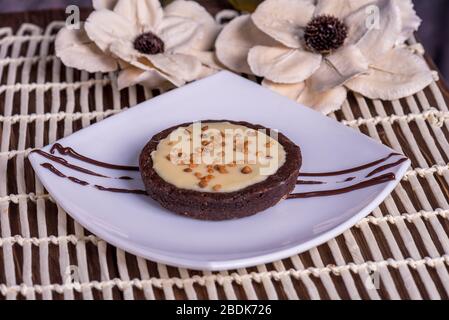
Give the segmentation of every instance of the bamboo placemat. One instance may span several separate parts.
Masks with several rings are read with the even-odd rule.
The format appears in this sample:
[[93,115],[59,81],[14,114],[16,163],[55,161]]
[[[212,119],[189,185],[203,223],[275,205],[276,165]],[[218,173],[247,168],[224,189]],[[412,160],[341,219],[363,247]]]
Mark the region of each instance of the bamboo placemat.
[[0,299],[272,299],[448,299],[449,292],[449,113],[441,83],[432,83],[426,90],[406,99],[390,102],[372,101],[352,94],[342,110],[330,116],[407,155],[414,164],[402,182],[380,207],[350,230],[323,245],[291,258],[256,267],[216,273],[194,271],[166,266],[136,257],[110,245],[90,233],[74,221],[55,203],[35,177],[27,158],[30,151],[48,144],[160,93],[137,86],[118,92],[115,83],[115,74],[90,74],[64,67],[54,55],[54,36],[63,22],[50,22],[43,29],[34,24],[21,24],[16,28],[0,27],[0,278]]

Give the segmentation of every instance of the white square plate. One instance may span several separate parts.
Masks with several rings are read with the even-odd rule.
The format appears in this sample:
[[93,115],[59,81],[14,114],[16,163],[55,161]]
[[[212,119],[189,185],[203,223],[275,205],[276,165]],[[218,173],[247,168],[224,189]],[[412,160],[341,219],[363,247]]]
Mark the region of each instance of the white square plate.
[[[350,228],[379,205],[399,182],[410,165],[408,161],[388,171],[395,173],[397,180],[336,196],[281,201],[276,207],[251,217],[238,220],[217,222],[198,221],[170,213],[146,196],[131,194],[121,194],[101,191],[89,186],[84,187],[57,176],[40,166],[49,160],[34,152],[29,158],[38,176],[55,201],[76,220],[90,231],[114,245],[134,254],[159,262],[182,267],[204,270],[221,270],[252,266],[288,257],[321,244]],[[216,75],[164,94],[89,127],[59,141],[64,146],[68,146],[89,157],[111,163],[137,166],[140,150],[154,134],[174,125],[191,121],[213,119],[225,119],[255,123],[279,130],[301,147],[303,158],[302,172],[332,171],[349,168],[374,161],[390,154],[392,150],[337,122],[230,72],[222,72]],[[66,174],[71,174],[93,184],[122,188],[144,189],[138,172],[119,172],[80,162],[72,158],[66,158],[72,163],[81,165],[95,171],[117,176],[132,174],[135,180],[114,180],[94,177],[77,172],[53,162],[54,167]],[[345,187],[363,179],[367,170],[357,173],[357,180],[345,183],[336,183],[352,175],[326,178],[329,184],[298,186],[296,191],[309,191]],[[48,151],[50,146],[42,149]]]

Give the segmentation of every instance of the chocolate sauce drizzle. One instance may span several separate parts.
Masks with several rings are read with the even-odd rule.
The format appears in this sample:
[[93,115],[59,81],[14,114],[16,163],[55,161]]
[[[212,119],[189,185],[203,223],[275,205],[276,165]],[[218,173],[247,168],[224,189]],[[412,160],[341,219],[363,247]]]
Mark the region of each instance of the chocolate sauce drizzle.
[[74,177],[68,177],[69,180],[75,183],[80,184],[80,185],[85,186],[89,185],[89,183],[87,182]]
[[[344,188],[331,190],[316,191],[291,194],[287,199],[294,199],[331,196],[347,193],[357,190],[366,188],[391,181],[397,179],[393,173],[388,173],[383,175],[364,181],[355,184]],[[386,157],[357,167],[333,172],[311,173],[300,173],[299,177],[325,177],[342,175],[356,172],[371,168],[383,163],[395,156],[401,156],[401,154],[395,153],[391,153]],[[407,161],[408,159],[404,157],[393,163],[387,164],[376,168],[368,174],[365,178],[369,178],[375,175],[382,173],[391,168],[393,168]],[[318,181],[310,181],[298,180],[296,185],[312,185],[325,184],[328,182]],[[343,183],[352,181],[356,179],[356,177],[351,177],[336,183]]]
[[69,163],[68,161],[61,157],[56,156],[53,154],[40,150],[35,150],[31,153],[36,153],[46,158],[76,171],[84,173],[90,175],[105,178],[115,179],[126,180],[133,180],[133,178],[126,176],[115,178],[104,175],[76,165]]
[[389,173],[355,184],[355,185],[339,189],[319,191],[300,193],[291,194],[287,199],[299,199],[306,198],[321,197],[332,196],[351,192],[357,190],[363,189],[365,188],[395,180],[396,178],[393,173]]
[[[67,176],[53,166],[52,164],[48,163],[42,163],[41,166],[50,171],[54,174],[62,178],[65,178],[75,183],[83,186],[87,186],[91,185],[91,184],[85,181],[79,179],[75,177]],[[94,187],[98,189],[98,190],[119,193],[127,193],[136,194],[147,195],[146,191],[140,190],[123,189],[117,188],[110,188],[98,185],[94,185]]]
[[373,167],[388,160],[389,159],[395,156],[401,156],[401,154],[397,153],[392,153],[386,157],[383,158],[372,162],[367,164],[352,168],[339,171],[331,172],[309,173],[300,173],[299,176],[302,177],[322,177],[337,176],[351,173],[356,172]]
[[48,163],[42,163],[41,166],[50,171],[56,175],[63,178],[66,178],[67,176],[55,168],[52,164]]
[[344,180],[339,182],[340,183],[350,182],[356,179],[356,177],[350,177]]
[[84,186],[89,185],[89,183],[85,181],[79,179],[75,177],[67,176],[53,166],[52,164],[48,163],[42,163],[41,166],[50,171],[56,175],[62,178],[66,178],[73,182]]
[[147,192],[143,190],[135,190],[116,188],[110,188],[98,185],[95,185],[95,186],[98,190],[111,192],[118,193],[129,193],[134,194],[147,195]]
[[376,169],[371,172],[366,176],[367,178],[373,176],[377,174],[385,171],[391,168],[393,168],[407,161],[407,158],[403,158],[393,163],[382,166]]
[[296,184],[299,185],[317,185],[326,184],[326,182],[320,181],[312,181],[298,180]]
[[57,151],[62,155],[66,155],[84,162],[92,164],[96,166],[112,169],[118,170],[133,171],[139,171],[139,167],[131,166],[119,165],[103,162],[93,159],[92,159],[80,154],[73,149],[69,147],[65,147],[58,143],[55,143],[50,150],[50,153],[53,154]]
[[46,158],[73,170],[84,173],[90,175],[105,178],[110,178],[110,177],[97,173],[87,169],[70,163],[66,160],[64,158],[55,156],[49,153],[45,152],[41,150],[35,150],[31,153],[36,153]]
[[[329,183],[327,182],[321,181],[317,181],[309,180],[311,181],[305,180],[298,180],[296,184],[299,185],[321,185]],[[342,181],[338,181],[337,183],[343,183],[352,181],[356,179],[356,177],[350,177]]]
[[[64,158],[54,155],[55,151],[59,152],[61,155],[65,155],[96,166],[117,170],[139,171],[139,167],[117,165],[103,162],[83,156],[70,147],[64,147],[58,143],[52,146],[50,153],[40,150],[32,151],[48,159],[66,167],[86,174],[103,178],[126,180],[133,180],[133,178],[128,176],[124,176],[116,178],[110,177],[87,169],[70,163]],[[59,177],[67,179],[74,183],[84,186],[90,186],[91,184],[78,178],[66,175],[57,169],[50,163],[42,163],[41,166]],[[142,190],[138,190],[115,188],[111,188],[99,185],[93,185],[96,189],[109,192],[147,195],[146,191]]]

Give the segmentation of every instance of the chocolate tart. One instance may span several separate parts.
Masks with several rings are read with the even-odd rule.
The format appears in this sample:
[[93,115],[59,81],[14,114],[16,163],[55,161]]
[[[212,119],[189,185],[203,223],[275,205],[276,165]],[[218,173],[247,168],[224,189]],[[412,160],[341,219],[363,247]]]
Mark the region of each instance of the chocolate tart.
[[[300,148],[296,145],[282,133],[278,133],[278,142],[284,149],[286,155],[284,164],[278,168],[277,172],[263,181],[234,192],[202,192],[194,190],[179,188],[161,178],[153,167],[152,153],[157,150],[159,142],[169,136],[171,132],[181,127],[188,127],[193,123],[185,123],[167,129],[155,135],[142,150],[139,162],[141,175],[148,195],[165,208],[180,215],[203,220],[224,220],[241,218],[253,215],[274,206],[289,195],[295,187],[302,161]],[[225,122],[253,129],[270,129],[262,126],[248,123],[225,120],[205,120],[202,124]]]

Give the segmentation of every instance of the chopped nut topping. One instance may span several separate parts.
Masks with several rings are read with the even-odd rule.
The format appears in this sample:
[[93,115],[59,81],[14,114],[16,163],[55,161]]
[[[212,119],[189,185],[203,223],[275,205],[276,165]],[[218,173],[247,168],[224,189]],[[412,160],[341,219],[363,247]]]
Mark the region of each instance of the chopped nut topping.
[[208,186],[208,182],[204,180],[201,180],[198,184],[200,188],[206,188]]
[[167,155],[166,158],[168,161],[171,161],[171,159],[170,155]]
[[213,187],[214,192],[215,191],[219,191],[222,187],[223,186],[219,184],[214,186]]
[[252,173],[252,171],[251,167],[247,166],[243,167],[245,168],[242,168],[241,172],[244,174],[248,174]]
[[228,172],[225,166],[223,165],[217,165],[213,168],[215,168],[215,170],[222,174],[227,174]]
[[188,168],[184,169],[184,173],[185,172],[189,173],[192,172],[192,169]]
[[194,176],[200,179],[202,178],[202,174],[198,172],[197,172],[193,175],[196,175]]
[[206,179],[204,180],[209,181],[215,178],[213,175],[209,175],[204,178]]

